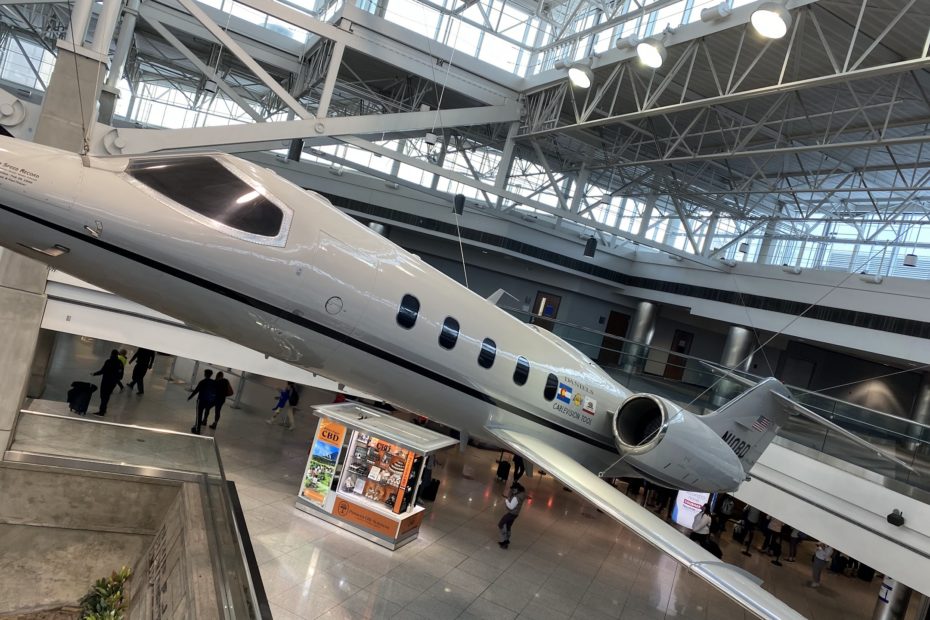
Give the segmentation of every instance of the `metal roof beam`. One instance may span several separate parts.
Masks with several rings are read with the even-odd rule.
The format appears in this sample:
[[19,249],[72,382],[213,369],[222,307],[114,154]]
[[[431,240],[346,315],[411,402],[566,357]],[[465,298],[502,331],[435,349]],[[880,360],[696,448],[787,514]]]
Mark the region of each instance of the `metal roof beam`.
[[290,121],[166,130],[152,129],[114,128],[97,124],[91,148],[94,153],[119,154],[145,153],[169,150],[193,149],[304,138],[319,138],[323,137],[381,135],[392,132],[413,131],[429,131],[450,127],[512,122],[519,118],[520,106],[515,102],[504,105],[444,110],[441,115],[434,111],[343,117],[313,118]]

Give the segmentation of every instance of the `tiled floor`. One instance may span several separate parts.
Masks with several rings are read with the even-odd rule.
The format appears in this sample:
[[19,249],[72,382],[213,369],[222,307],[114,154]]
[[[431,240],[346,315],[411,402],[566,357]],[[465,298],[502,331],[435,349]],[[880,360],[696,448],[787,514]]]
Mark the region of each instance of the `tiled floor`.
[[[470,448],[463,454],[451,449],[442,455],[443,466],[433,472],[442,482],[438,499],[428,512],[418,540],[392,553],[293,508],[314,421],[308,414],[299,415],[295,432],[263,423],[268,411],[226,408],[216,434],[228,477],[236,481],[266,590],[277,619],[309,618],[498,619],[622,618],[632,620],[670,617],[735,619],[744,617],[742,610],[685,571],[680,566],[586,504],[548,477],[538,475],[524,481],[532,498],[515,525],[512,546],[501,551],[495,543],[496,521],[502,513],[502,485],[494,480],[497,453]],[[805,546],[796,563],[775,567],[760,552],[747,559],[725,541],[725,559],[760,576],[768,588],[806,616],[820,620],[871,617],[878,590],[878,578],[869,583],[828,573],[821,589],[808,589],[810,548]],[[114,395],[107,420],[186,431],[194,414],[184,386],[163,380],[168,361],[161,358],[142,397],[128,393]],[[96,366],[110,346],[63,335],[55,351],[46,398],[63,399],[68,384]],[[303,394],[302,405],[327,398],[324,394]],[[474,479],[462,477],[466,466]]]

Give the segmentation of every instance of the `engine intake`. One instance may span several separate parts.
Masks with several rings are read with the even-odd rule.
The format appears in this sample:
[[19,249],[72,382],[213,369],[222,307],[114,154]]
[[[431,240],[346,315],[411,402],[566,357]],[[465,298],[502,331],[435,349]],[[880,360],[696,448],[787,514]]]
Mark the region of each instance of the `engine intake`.
[[612,430],[618,450],[623,454],[641,454],[654,448],[663,438],[667,430],[669,415],[668,407],[665,400],[650,394],[635,394],[630,396],[620,405],[612,421]]

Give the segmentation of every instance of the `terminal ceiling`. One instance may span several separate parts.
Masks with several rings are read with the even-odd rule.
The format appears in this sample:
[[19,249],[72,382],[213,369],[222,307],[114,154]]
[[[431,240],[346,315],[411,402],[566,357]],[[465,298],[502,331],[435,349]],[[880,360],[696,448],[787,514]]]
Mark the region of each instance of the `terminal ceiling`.
[[[677,253],[713,257],[764,231],[781,239],[845,241],[834,234],[840,224],[859,232],[846,242],[881,240],[887,245],[930,246],[930,238],[893,232],[926,222],[930,160],[926,155],[930,114],[929,5],[915,0],[791,0],[788,4],[793,20],[786,37],[772,41],[760,38],[747,22],[756,3],[740,3],[725,20],[705,21],[693,17],[664,36],[668,57],[657,71],[642,66],[632,50],[615,47],[616,33],[660,34],[662,11],[700,12],[717,4],[700,0],[599,2],[594,0],[478,2],[422,2],[423,6],[513,46],[519,43],[522,72],[508,72],[415,31],[399,38],[397,21],[378,28],[392,1],[376,7],[316,4],[312,13],[292,4],[246,0],[235,15],[198,4],[240,49],[238,53],[185,10],[186,0],[143,1],[125,73],[128,85],[169,84],[186,94],[190,108],[202,107],[219,90],[234,96],[231,115],[252,124],[314,118],[323,99],[328,117],[368,117],[358,133],[343,128],[317,136],[295,125],[292,138],[305,138],[305,152],[317,159],[390,178],[397,170],[376,170],[327,152],[325,145],[348,144],[393,158],[397,138],[410,140],[399,160],[425,172],[455,179],[471,191],[470,205],[498,212],[501,217],[524,217],[531,208],[543,228],[556,222],[596,234],[608,246],[634,241],[668,250],[662,241],[593,217],[619,195],[648,204],[654,218],[669,218],[683,237]],[[4,39],[35,42],[52,52],[68,21],[68,4],[3,2]],[[533,164],[537,192],[517,192],[499,178],[510,153],[520,162]],[[589,63],[595,76],[591,89],[572,88],[556,61]],[[228,150],[283,148],[280,131],[264,143],[258,131],[230,127],[243,138]],[[725,243],[701,243],[717,217],[732,223]],[[431,122],[394,122],[398,114],[414,114],[424,109],[444,111]],[[496,30],[507,11],[527,16],[526,24]],[[507,99],[520,102],[522,113],[515,119],[498,104]],[[484,108],[490,111],[459,125],[457,112]],[[458,171],[442,165],[453,152],[461,155]],[[531,22],[536,31],[548,29],[549,39],[528,37]],[[424,143],[426,133],[438,134],[438,146]],[[261,76],[250,67],[243,54],[259,64]],[[268,14],[268,22],[257,26],[254,16]],[[531,174],[515,165],[510,175]],[[282,97],[272,81],[294,99]]]

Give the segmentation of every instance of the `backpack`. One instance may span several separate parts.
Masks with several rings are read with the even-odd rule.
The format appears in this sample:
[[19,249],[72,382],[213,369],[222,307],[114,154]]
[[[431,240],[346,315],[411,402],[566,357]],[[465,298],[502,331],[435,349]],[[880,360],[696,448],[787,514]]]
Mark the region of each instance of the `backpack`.
[[289,398],[289,402],[288,400],[290,406],[296,406],[299,402],[299,394],[297,390],[293,389],[290,393]]
[[734,508],[734,500],[728,496],[723,501],[721,505],[721,513],[728,516],[731,515]]

